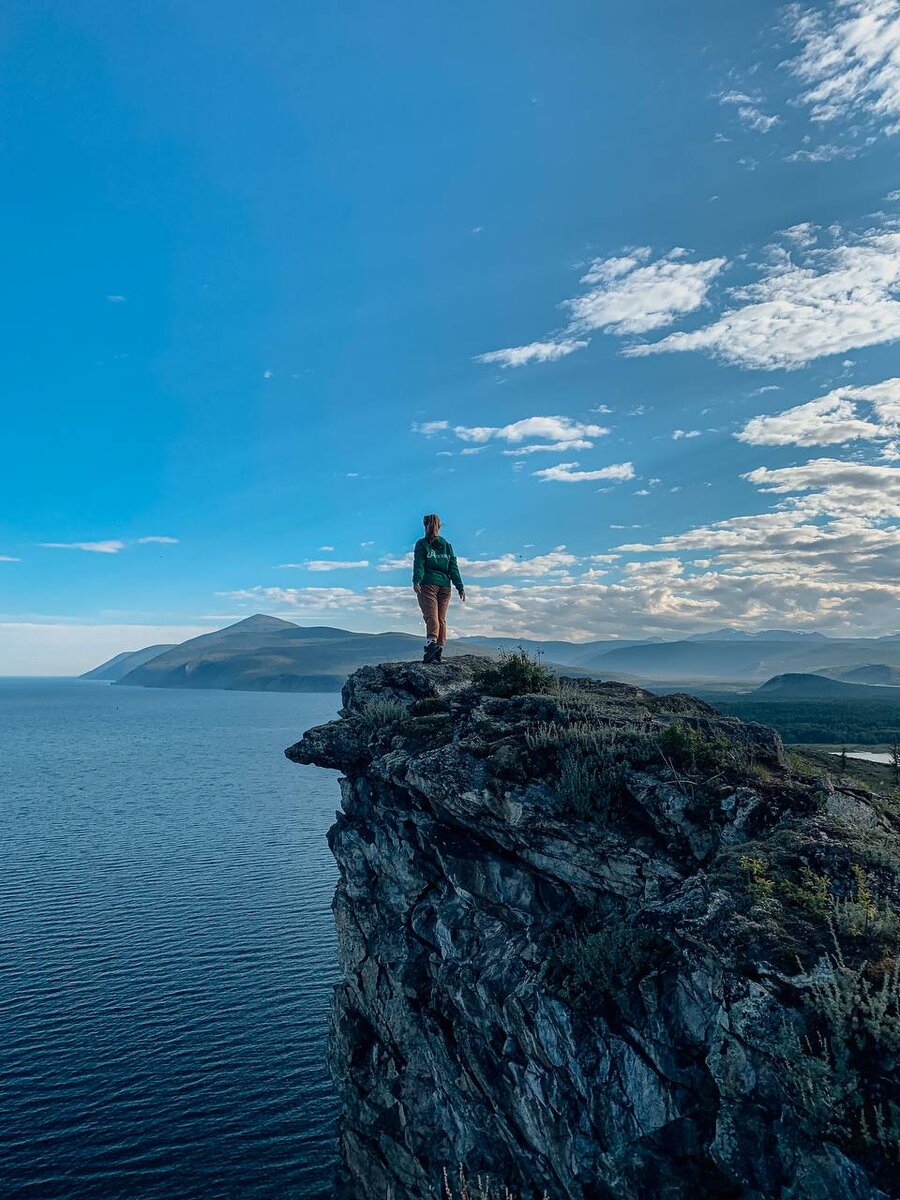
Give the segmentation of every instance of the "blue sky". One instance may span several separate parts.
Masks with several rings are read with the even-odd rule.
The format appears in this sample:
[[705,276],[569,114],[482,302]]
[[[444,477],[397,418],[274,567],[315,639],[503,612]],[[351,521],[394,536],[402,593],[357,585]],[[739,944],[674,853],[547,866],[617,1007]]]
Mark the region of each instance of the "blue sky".
[[258,610],[357,629],[419,628],[405,561],[425,511],[439,510],[470,582],[470,604],[452,611],[457,631],[583,637],[685,634],[726,624],[868,634],[897,629],[900,489],[900,299],[900,1],[725,5],[715,2],[390,4],[205,3],[11,2],[3,14],[4,338],[0,560],[0,673],[64,672],[150,641],[176,639]]

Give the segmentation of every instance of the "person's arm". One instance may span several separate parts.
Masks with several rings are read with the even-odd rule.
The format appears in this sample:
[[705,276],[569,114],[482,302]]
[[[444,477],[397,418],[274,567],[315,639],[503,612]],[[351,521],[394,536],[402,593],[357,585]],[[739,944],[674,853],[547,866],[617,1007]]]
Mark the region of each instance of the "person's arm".
[[416,543],[414,551],[414,558],[412,578],[413,588],[418,590],[423,581],[425,569],[425,547],[421,540]]
[[449,575],[461,598],[465,598],[465,588],[460,573],[456,556],[451,545],[448,544],[449,566]]

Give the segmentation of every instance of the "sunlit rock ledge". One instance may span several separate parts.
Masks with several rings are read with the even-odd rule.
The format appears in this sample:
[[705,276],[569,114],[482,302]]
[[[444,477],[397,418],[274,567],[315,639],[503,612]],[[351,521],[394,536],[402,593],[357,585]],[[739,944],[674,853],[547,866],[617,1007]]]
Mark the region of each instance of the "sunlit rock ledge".
[[342,979],[336,990],[328,1058],[342,1104],[341,1145],[343,1194],[365,1200],[436,1200],[444,1167],[485,1174],[520,1197],[547,1195],[552,1200],[747,1198],[871,1198],[896,1195],[900,1128],[898,976],[900,829],[895,801],[819,777],[768,728],[721,717],[707,703],[682,695],[662,697],[622,684],[558,680],[515,654],[498,663],[469,656],[438,666],[398,663],[360,669],[344,686],[342,718],[308,732],[285,752],[290,759],[341,771],[342,809],[328,837],[341,874],[334,901]]

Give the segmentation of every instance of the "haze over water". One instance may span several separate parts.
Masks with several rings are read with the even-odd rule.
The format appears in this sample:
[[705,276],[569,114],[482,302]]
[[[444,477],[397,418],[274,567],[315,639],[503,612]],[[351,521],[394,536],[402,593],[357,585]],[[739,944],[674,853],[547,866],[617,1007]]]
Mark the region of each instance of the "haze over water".
[[0,680],[0,1189],[6,1200],[128,1200],[286,1197],[319,1200],[331,1194],[336,1108],[322,1054],[336,958],[330,903],[337,873],[324,839],[339,799],[333,777],[287,763],[281,752],[304,728],[330,718],[339,703],[337,696],[140,690],[91,683]]

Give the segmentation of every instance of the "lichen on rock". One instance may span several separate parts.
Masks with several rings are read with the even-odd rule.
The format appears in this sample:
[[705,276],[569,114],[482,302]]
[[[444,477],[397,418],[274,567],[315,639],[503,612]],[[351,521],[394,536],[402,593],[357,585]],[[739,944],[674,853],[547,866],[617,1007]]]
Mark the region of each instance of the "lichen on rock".
[[437,1200],[444,1168],[487,1176],[526,1200],[695,1200],[699,1197],[864,1200],[896,1195],[900,1141],[900,974],[900,821],[892,800],[833,785],[787,757],[773,730],[722,716],[692,696],[659,696],[624,684],[528,677],[541,690],[516,695],[487,660],[464,656],[440,665],[394,663],[360,669],[345,685],[341,719],[308,731],[287,756],[341,771],[342,810],[328,837],[341,874],[334,902],[341,970],[327,1055],[342,1103],[342,1170],[347,1194],[363,1200]]

